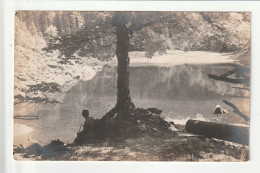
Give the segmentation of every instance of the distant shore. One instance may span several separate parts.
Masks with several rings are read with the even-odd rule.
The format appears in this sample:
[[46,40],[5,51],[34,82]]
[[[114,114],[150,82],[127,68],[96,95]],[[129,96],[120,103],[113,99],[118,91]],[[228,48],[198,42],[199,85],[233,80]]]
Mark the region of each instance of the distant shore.
[[160,55],[157,53],[150,59],[145,56],[145,52],[139,52],[135,51],[133,52],[129,52],[130,62],[130,66],[149,66],[153,65],[162,66],[170,66],[186,64],[216,64],[233,63],[235,62],[231,55],[227,53],[210,52],[202,51],[187,51],[187,52],[179,50],[174,50],[176,51],[168,51],[167,54]]

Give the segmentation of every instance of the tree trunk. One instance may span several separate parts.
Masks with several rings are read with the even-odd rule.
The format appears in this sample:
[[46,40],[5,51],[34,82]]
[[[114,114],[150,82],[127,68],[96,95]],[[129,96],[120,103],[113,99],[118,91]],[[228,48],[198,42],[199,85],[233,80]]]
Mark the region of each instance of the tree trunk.
[[123,13],[119,13],[121,14],[116,15],[116,17],[114,25],[116,28],[116,40],[117,38],[116,47],[116,55],[118,62],[118,66],[117,73],[118,71],[117,88],[118,92],[117,93],[117,98],[116,109],[121,109],[119,110],[133,108],[135,107],[132,101],[130,96],[129,81],[129,75],[130,77],[129,68],[129,62],[130,60],[128,56],[129,46],[129,33],[128,29],[126,25],[125,17]]

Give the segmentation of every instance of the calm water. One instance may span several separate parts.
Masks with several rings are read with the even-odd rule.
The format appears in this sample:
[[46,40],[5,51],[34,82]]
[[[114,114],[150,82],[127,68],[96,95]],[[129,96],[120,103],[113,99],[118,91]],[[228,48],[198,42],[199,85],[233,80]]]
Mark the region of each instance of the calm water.
[[[160,66],[130,67],[130,88],[132,98],[136,106],[145,108],[154,107],[163,110],[163,116],[173,119],[177,122],[189,118],[199,117],[209,121],[215,121],[210,119],[217,116],[212,114],[213,108],[219,104],[230,112],[219,121],[226,123],[239,123],[243,120],[233,113],[231,108],[225,105],[222,101],[224,99],[228,100],[240,107],[243,112],[248,113],[249,109],[249,99],[239,97],[245,95],[244,91],[231,88],[239,85],[236,85],[214,80],[208,78],[206,74],[221,74],[234,68],[232,65],[178,65],[180,66],[164,67]],[[33,138],[39,140],[42,144],[52,139],[58,138],[66,142],[72,142],[80,126],[84,120],[81,116],[82,109],[89,109],[91,117],[100,118],[115,105],[116,97],[116,84],[117,76],[116,67],[106,67],[91,80],[86,82],[81,81],[67,92],[62,104],[58,106],[46,105],[36,106],[37,114],[41,119],[24,122],[26,120],[15,120],[20,123],[24,123],[34,127]]]
[[[229,83],[208,79],[207,74],[221,74],[233,68],[232,66],[208,65],[179,65],[181,66],[167,67],[160,67],[156,66],[146,67],[130,67],[130,84],[131,96],[136,106],[145,108],[152,107],[156,107],[163,110],[165,115],[174,118],[179,115],[184,116],[193,116],[197,113],[202,113],[209,108],[212,113],[213,105],[209,107],[202,105],[203,110],[193,111],[196,110],[195,104],[207,104],[209,100],[210,102],[218,101],[231,96],[240,96],[244,94],[242,90],[237,90],[231,87],[235,86]],[[68,105],[79,108],[81,110],[84,108],[90,110],[91,116],[96,118],[100,118],[115,105],[116,97],[116,87],[117,73],[115,67],[108,67],[96,75],[92,80],[85,82],[81,81],[69,91],[67,93],[62,106],[62,110],[70,111],[68,109]]]

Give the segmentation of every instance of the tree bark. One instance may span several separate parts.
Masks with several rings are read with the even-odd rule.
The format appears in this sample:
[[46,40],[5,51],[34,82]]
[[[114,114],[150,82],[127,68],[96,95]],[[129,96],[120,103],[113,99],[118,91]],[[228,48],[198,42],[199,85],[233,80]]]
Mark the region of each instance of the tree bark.
[[118,66],[117,73],[118,71],[117,88],[118,92],[117,93],[117,98],[116,109],[124,110],[126,109],[133,108],[135,107],[130,96],[129,81],[129,75],[130,77],[129,68],[129,62],[130,60],[128,56],[129,46],[129,39],[130,41],[129,34],[128,27],[127,27],[124,14],[122,12],[117,14],[116,15],[113,25],[115,26],[116,30],[116,40],[117,38],[116,47],[116,55],[118,62]]

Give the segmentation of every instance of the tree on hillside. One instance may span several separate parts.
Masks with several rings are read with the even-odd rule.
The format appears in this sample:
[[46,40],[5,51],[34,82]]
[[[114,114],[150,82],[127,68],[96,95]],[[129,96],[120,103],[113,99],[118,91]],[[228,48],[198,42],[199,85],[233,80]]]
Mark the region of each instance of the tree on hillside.
[[[60,51],[60,58],[63,58],[65,61],[68,60],[76,53],[81,56],[88,56],[97,58],[101,60],[108,60],[116,55],[118,62],[117,101],[115,109],[121,109],[136,108],[130,96],[129,83],[129,64],[130,60],[128,54],[130,47],[130,39],[136,36],[133,34],[141,30],[145,30],[146,35],[140,38],[144,40],[138,40],[139,43],[144,44],[141,46],[146,46],[145,48],[147,57],[151,58],[155,52],[164,53],[170,46],[169,41],[167,44],[167,33],[163,30],[167,27],[163,27],[166,22],[170,22],[171,17],[175,14],[158,12],[149,13],[143,12],[111,12],[95,13],[91,12],[88,16],[88,21],[82,29],[74,34],[58,36],[51,39],[48,45],[48,47],[44,49],[48,51],[56,50],[56,49]],[[156,25],[153,29],[152,31],[151,27]]]

